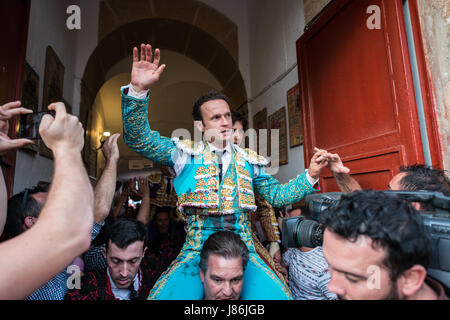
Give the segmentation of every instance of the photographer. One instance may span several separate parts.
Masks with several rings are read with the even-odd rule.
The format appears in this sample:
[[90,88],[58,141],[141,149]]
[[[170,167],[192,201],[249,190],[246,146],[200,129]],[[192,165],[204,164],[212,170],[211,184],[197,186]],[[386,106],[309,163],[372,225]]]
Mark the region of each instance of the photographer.
[[373,191],[358,191],[348,195],[343,195],[337,206],[328,210],[321,215],[320,220],[326,227],[323,240],[323,253],[329,265],[331,280],[329,284],[329,290],[336,293],[340,299],[373,299],[444,300],[448,299],[441,284],[427,276],[427,269],[431,255],[431,243],[422,221],[419,213],[408,202],[401,200],[395,196]]
[[[34,226],[29,230],[12,239],[0,244],[0,272],[0,299],[23,299],[51,278],[89,247],[93,216],[93,191],[81,158],[81,150],[84,143],[82,126],[76,117],[67,114],[63,103],[53,103],[48,108],[57,112],[55,118],[49,115],[43,116],[39,131],[41,136],[45,143],[53,152],[55,160],[55,168],[53,181],[45,203],[40,213],[39,219],[33,222]],[[19,147],[21,142],[10,142],[3,129],[7,127],[5,113],[12,109],[19,109],[20,103],[14,103],[0,107],[2,114],[0,121],[0,127],[2,131],[0,142],[0,151],[4,151]]]

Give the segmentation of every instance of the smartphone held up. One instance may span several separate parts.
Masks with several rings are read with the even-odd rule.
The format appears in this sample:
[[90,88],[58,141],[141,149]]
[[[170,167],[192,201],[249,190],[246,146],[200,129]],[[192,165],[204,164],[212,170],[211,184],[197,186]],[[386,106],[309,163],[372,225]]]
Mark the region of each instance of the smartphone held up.
[[28,114],[24,114],[20,115],[19,121],[17,123],[16,133],[18,138],[21,138],[33,140],[41,139],[39,132],[39,128],[42,118],[46,113],[54,117],[55,117],[55,111],[50,110],[48,111],[44,111]]

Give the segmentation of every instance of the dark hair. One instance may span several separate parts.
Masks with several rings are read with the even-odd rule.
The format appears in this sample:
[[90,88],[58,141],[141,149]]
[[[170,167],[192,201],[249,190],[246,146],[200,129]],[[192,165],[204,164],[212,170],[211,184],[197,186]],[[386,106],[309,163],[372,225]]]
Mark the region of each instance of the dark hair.
[[248,122],[245,116],[238,112],[234,110],[232,110],[232,121],[233,125],[238,121],[240,121],[242,124],[244,130],[246,130],[248,123]]
[[157,215],[164,212],[165,214],[166,212],[169,217],[170,217],[170,215],[171,209],[167,207],[160,207],[156,209],[156,211],[154,215],[154,219],[156,220]]
[[4,229],[9,239],[10,238],[16,237],[24,231],[23,227],[24,221],[26,217],[32,217],[37,218],[39,215],[44,205],[43,203],[39,203],[37,200],[32,197],[32,195],[41,192],[47,192],[47,189],[43,188],[35,187],[34,188],[25,190],[15,195],[8,200],[7,209],[7,217]]
[[201,106],[205,103],[209,101],[216,100],[223,100],[230,104],[230,102],[227,96],[217,91],[213,90],[212,90],[202,96],[194,103],[193,110],[192,114],[194,121],[202,121],[203,123],[203,119],[201,111]]
[[242,262],[243,270],[245,270],[249,257],[249,250],[238,234],[236,234],[230,231],[218,231],[210,236],[205,242],[201,251],[199,264],[200,268],[203,272],[206,272],[208,265],[208,261],[211,254],[214,254],[227,259],[242,257]]
[[[450,179],[446,175],[445,171],[437,169],[436,168],[419,164],[416,165],[401,167],[399,172],[407,174],[400,181],[401,186],[406,190],[412,191],[423,190],[437,192],[442,192],[446,196],[450,196]],[[429,203],[421,203],[421,210],[428,211],[433,211],[433,206]]]
[[145,225],[141,222],[137,220],[133,219],[123,218],[119,218],[112,223],[108,227],[106,242],[106,252],[109,248],[109,239],[113,243],[119,248],[124,249],[133,243],[137,241],[142,241],[145,245],[147,242],[147,229]]
[[329,230],[344,239],[354,242],[362,235],[371,238],[373,248],[382,247],[386,253],[383,263],[389,270],[391,280],[394,281],[406,270],[417,264],[427,267],[431,257],[431,242],[423,224],[419,213],[407,202],[394,195],[388,195],[378,191],[358,191],[347,195],[343,194],[337,206],[324,212],[319,219]]

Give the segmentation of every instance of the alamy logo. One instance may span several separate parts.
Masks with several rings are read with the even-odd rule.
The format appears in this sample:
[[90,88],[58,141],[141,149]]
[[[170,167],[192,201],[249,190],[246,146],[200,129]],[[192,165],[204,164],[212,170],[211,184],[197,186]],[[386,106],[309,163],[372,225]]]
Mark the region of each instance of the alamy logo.
[[368,7],[366,12],[367,14],[371,14],[367,20],[366,25],[369,30],[377,29],[381,29],[381,10],[379,6],[377,5],[372,5]]
[[66,25],[69,30],[75,30],[73,29],[80,30],[81,28],[81,10],[79,6],[75,5],[69,5],[71,6],[67,7],[66,13],[71,15],[67,18],[66,23]]
[[380,279],[381,275],[381,270],[379,266],[374,265],[370,265],[367,269],[367,273],[370,274],[370,275],[366,282],[367,288],[371,290],[377,289],[378,291],[381,287]]
[[81,271],[79,266],[75,265],[70,265],[66,270],[68,274],[71,274],[67,280],[66,283],[68,289],[70,290],[75,289],[80,290],[81,288]]

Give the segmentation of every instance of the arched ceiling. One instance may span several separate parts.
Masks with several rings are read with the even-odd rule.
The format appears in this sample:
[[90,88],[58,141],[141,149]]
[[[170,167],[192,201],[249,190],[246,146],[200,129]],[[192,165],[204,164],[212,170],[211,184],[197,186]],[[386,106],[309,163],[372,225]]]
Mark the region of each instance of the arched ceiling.
[[98,45],[90,57],[83,76],[81,89],[80,120],[86,125],[87,115],[98,91],[107,80],[105,75],[119,61],[131,55],[132,48],[142,43],[151,43],[153,48],[168,49],[187,56],[206,68],[217,80],[223,88],[223,92],[230,98],[232,108],[236,108],[247,100],[246,89],[238,65],[227,49],[216,39],[206,32],[196,26],[174,20],[156,18],[136,21],[125,25],[118,28],[105,37]]
[[116,29],[124,25],[141,20],[150,19],[164,19],[176,21],[191,25],[202,30],[218,41],[228,52],[238,64],[238,30],[237,25],[220,12],[213,8],[197,0],[149,0],[145,1],[141,0],[103,0],[100,4],[100,12],[98,40],[100,42]]

